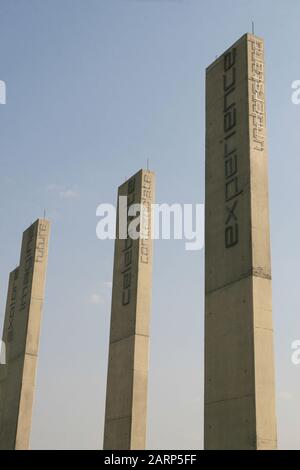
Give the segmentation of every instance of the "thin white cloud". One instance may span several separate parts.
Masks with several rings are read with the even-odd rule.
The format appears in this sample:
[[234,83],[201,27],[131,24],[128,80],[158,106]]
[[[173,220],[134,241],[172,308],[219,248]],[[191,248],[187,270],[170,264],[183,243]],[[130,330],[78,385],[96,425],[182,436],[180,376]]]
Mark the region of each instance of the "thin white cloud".
[[75,199],[79,197],[79,194],[77,190],[73,188],[69,188],[58,185],[55,183],[51,183],[46,186],[46,191],[51,192],[59,196],[60,198],[65,199]]
[[89,298],[89,303],[95,305],[104,304],[110,300],[110,295],[112,287],[112,282],[110,281],[104,281],[100,283],[99,293],[95,293],[97,292],[91,294]]
[[80,195],[77,192],[71,189],[67,189],[59,192],[59,194],[61,198],[66,199],[74,199],[78,197]]
[[108,289],[112,289],[112,282],[110,281],[106,281],[104,282],[103,283],[103,287]]
[[54,191],[59,189],[59,186],[57,184],[53,183],[46,185],[46,191]]
[[104,304],[104,300],[102,296],[98,294],[95,294],[95,293],[90,296],[90,303],[94,305]]
[[279,393],[279,398],[284,401],[288,401],[292,400],[293,396],[290,392],[283,392]]

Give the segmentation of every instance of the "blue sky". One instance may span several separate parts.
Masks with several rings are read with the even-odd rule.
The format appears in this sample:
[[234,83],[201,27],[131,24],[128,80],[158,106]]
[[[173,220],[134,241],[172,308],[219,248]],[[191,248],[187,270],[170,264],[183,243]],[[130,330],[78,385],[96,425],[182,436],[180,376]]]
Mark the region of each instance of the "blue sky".
[[[300,2],[295,0],[115,0],[0,0],[0,78],[7,84],[7,105],[0,105],[0,218],[0,325],[3,320],[8,274],[18,262],[22,231],[46,210],[52,222],[52,231],[31,448],[100,448],[102,444],[113,254],[113,242],[96,240],[96,208],[101,202],[115,203],[117,185],[150,161],[150,168],[156,172],[157,202],[204,203],[204,83],[206,66],[255,24],[255,32],[265,39],[266,55],[273,277],[273,287],[279,444],[281,448],[300,448],[298,426],[300,386],[300,367],[291,363],[291,342],[300,337],[298,265],[299,261],[299,131],[300,107],[291,103],[292,82],[300,78],[299,41]],[[190,449],[202,447],[203,407],[203,252],[185,252],[183,241],[155,241],[149,403],[148,448]]]

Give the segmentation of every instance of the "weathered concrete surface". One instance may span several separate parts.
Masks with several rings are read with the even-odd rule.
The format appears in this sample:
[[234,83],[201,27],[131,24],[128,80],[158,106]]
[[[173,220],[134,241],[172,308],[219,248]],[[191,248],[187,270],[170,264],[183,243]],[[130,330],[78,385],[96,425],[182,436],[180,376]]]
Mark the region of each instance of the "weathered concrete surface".
[[[152,216],[150,211],[148,223],[146,238],[134,240],[130,238],[124,239],[116,238],[115,246],[110,336],[104,438],[104,449],[144,449],[146,440],[147,391],[149,334],[152,282],[152,241],[150,236],[151,232]],[[119,187],[118,196],[127,196],[128,207],[135,203],[143,203],[148,209],[154,201],[154,176],[153,172],[142,170]],[[117,218],[119,214],[119,203],[118,205]],[[119,227],[117,222],[117,235]]]
[[20,264],[10,275],[3,333],[3,340],[6,346],[6,365],[0,365],[0,449],[15,450],[29,450],[33,402],[34,398],[36,370],[38,355],[41,319],[44,296],[50,226],[49,222],[43,219],[39,219],[26,230],[23,235]]
[[206,280],[205,333],[205,404],[204,445],[206,449],[275,449],[277,445],[276,427],[273,338],[268,188],[268,157],[266,137],[266,128],[264,78],[264,49],[263,40],[247,33],[207,69],[206,84],[206,215],[205,276]]

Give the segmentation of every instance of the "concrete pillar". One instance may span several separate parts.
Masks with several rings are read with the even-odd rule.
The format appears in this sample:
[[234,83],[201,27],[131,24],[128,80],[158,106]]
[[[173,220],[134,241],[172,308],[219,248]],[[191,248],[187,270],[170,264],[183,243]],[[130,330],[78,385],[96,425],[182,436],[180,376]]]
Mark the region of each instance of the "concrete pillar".
[[[104,449],[116,449],[120,450],[137,449],[144,449],[146,440],[147,387],[148,375],[148,360],[152,270],[151,210],[148,219],[141,222],[143,237],[134,240],[129,237],[122,240],[119,236],[119,214],[121,210],[119,197],[124,195],[129,208],[134,204],[139,203],[150,210],[154,199],[154,174],[149,171],[142,170],[119,187],[118,194],[117,227],[117,236],[115,244],[110,336],[104,437]],[[125,225],[129,226],[133,219],[125,214]]]
[[204,445],[206,449],[275,449],[277,445],[276,427],[273,338],[268,188],[268,157],[266,131],[265,96],[264,44],[262,39],[247,33],[220,57],[208,67],[206,75],[206,234],[205,257],[205,402]]
[[3,333],[3,341],[6,347],[6,365],[0,365],[0,449],[15,450],[25,450],[29,449],[32,413],[35,387],[35,381],[38,353],[42,309],[44,298],[45,279],[46,273],[50,224],[47,220],[39,219],[26,230],[23,235],[20,264],[10,275]]

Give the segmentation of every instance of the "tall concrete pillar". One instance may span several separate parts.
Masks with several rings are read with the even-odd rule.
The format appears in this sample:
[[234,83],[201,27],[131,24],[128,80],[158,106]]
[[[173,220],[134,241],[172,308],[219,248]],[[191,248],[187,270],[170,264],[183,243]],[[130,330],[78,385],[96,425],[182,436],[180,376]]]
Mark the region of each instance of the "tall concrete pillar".
[[206,449],[275,449],[277,444],[276,429],[273,338],[268,189],[268,156],[266,131],[264,45],[263,40],[247,33],[220,57],[208,67],[206,75],[206,204],[205,291],[206,295],[205,312],[205,404],[204,445]]
[[[104,438],[104,449],[116,449],[120,450],[137,449],[144,449],[146,440],[147,393],[149,334],[152,274],[151,205],[154,200],[154,174],[149,171],[141,170],[118,188],[117,237],[115,243],[111,317],[106,403]],[[133,240],[128,234],[133,218],[125,213],[125,235],[125,239],[121,238],[119,232],[119,215],[125,199],[129,209],[134,204],[140,204],[148,210],[149,217],[141,217],[141,232],[143,236]],[[123,203],[118,197],[124,196]]]
[[20,266],[10,273],[6,310],[3,331],[3,340],[6,351],[6,364],[0,366],[0,449],[15,450],[29,450],[32,414],[35,386],[35,381],[39,344],[41,317],[44,298],[45,279],[46,273],[50,224],[47,220],[39,219],[24,232],[22,242]]

